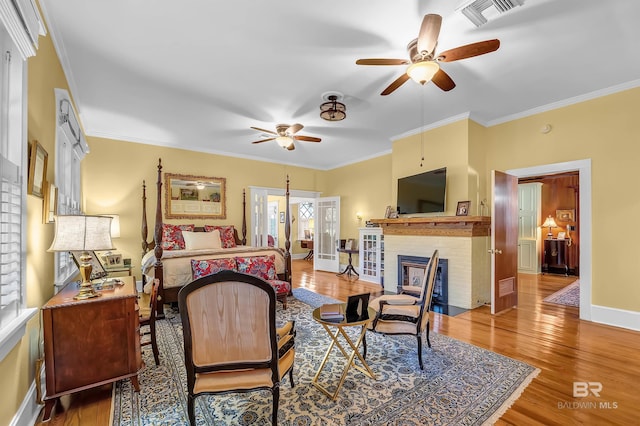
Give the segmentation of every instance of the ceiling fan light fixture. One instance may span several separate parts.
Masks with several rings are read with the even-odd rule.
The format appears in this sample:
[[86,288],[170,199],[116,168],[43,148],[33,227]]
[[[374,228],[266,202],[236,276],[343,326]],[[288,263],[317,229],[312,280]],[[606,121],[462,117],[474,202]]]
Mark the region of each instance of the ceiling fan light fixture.
[[439,71],[440,67],[438,63],[434,61],[424,61],[420,62],[417,62],[409,66],[407,70],[407,73],[411,79],[422,85],[423,85],[431,80],[435,74]]
[[338,96],[334,94],[327,97],[328,101],[321,104],[320,107],[321,112],[320,117],[328,121],[340,121],[346,118],[346,107],[344,103],[338,102]]
[[279,146],[285,149],[286,149],[291,145],[293,144],[293,140],[291,137],[287,136],[279,136],[275,138],[275,139]]

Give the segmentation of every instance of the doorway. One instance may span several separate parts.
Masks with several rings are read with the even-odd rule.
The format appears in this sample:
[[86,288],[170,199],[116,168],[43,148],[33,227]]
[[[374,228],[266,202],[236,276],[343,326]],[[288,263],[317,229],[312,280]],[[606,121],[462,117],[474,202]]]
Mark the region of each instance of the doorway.
[[578,181],[580,193],[577,209],[580,213],[579,217],[580,237],[579,263],[580,267],[580,319],[591,321],[592,314],[591,309],[591,295],[592,275],[591,271],[592,257],[592,236],[591,232],[592,220],[592,196],[591,173],[591,159],[573,161],[537,166],[526,168],[509,170],[505,172],[519,179],[570,172],[578,172]]

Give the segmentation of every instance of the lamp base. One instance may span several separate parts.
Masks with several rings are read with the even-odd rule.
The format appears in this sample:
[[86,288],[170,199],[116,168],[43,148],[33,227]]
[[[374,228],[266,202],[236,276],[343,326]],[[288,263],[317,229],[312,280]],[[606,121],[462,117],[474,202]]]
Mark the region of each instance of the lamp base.
[[75,297],[74,295],[74,300],[83,300],[91,298],[100,296],[101,294],[95,291],[92,284],[90,280],[92,270],[92,266],[91,262],[92,258],[90,254],[86,251],[81,254],[80,258],[81,262],[80,268],[80,272],[82,279],[80,286],[79,292]]
[[101,294],[95,291],[91,282],[86,283],[82,282],[80,286],[79,292],[72,298],[75,300],[84,300],[92,298],[101,296]]

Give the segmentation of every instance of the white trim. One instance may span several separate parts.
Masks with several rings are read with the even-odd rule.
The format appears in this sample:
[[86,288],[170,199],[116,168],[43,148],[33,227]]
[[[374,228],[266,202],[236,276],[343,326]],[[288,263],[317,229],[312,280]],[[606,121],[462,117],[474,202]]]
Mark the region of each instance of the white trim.
[[[18,410],[9,424],[9,426],[15,426],[36,425],[42,406],[37,403],[36,381],[34,380],[31,384]],[[40,372],[35,372],[43,378],[42,383],[43,392],[40,394],[44,396],[44,365],[43,363]]]
[[596,305],[592,305],[592,317],[593,321],[598,323],[640,331],[640,312],[624,310],[620,309]]
[[579,258],[580,272],[580,319],[591,321],[593,307],[591,303],[592,272],[592,200],[591,159],[579,160],[531,167],[519,169],[507,170],[506,173],[516,176],[520,178],[578,170],[579,174],[580,195],[579,200],[580,216],[579,220],[580,232],[580,254]]
[[[466,112],[458,115],[443,119],[433,123],[428,124],[416,129],[410,130],[399,135],[394,136],[390,138],[393,142],[394,141],[405,138],[411,136],[420,134],[426,131],[434,129],[466,119],[470,119],[470,113]],[[478,120],[472,119],[476,122]]]
[[23,308],[16,318],[15,318],[5,326],[0,329],[0,362],[4,359],[9,352],[18,344],[25,334],[27,322],[39,311],[35,308]]

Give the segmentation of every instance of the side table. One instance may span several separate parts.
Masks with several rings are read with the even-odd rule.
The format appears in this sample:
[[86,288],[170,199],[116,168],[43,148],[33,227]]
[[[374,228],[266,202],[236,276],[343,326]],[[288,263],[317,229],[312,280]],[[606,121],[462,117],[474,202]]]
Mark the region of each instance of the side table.
[[340,248],[336,250],[340,253],[347,253],[348,255],[348,264],[344,271],[341,272],[336,275],[339,276],[346,274],[349,278],[353,274],[354,274],[359,277],[359,273],[357,272],[353,266],[352,261],[352,254],[356,253],[360,253],[358,249],[352,250],[354,249],[346,249]]
[[[367,315],[363,317],[351,318],[345,315],[341,321],[323,320],[320,315],[320,308],[316,308],[313,312],[313,316],[314,320],[321,324],[331,338],[331,343],[328,348],[320,366],[311,383],[332,400],[336,400],[338,394],[344,382],[349,369],[352,367],[356,369],[372,379],[376,380],[375,375],[370,368],[363,357],[358,350],[359,346],[363,344],[366,354],[366,343],[365,336],[367,328],[367,324],[375,318],[376,312],[373,308],[367,308]],[[318,382],[319,378],[335,345],[347,360],[339,382],[333,394]],[[353,341],[345,331],[345,327],[351,327],[360,325],[362,329],[355,343]],[[338,339],[341,334],[351,350],[350,354]],[[346,304],[342,304],[341,309],[344,315]],[[356,357],[360,360],[361,366],[355,364]]]

